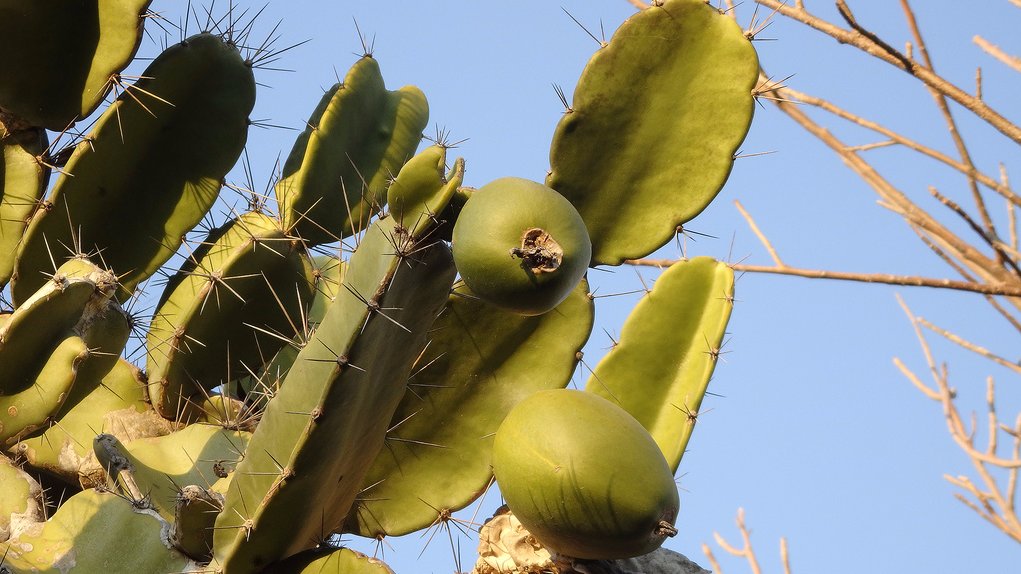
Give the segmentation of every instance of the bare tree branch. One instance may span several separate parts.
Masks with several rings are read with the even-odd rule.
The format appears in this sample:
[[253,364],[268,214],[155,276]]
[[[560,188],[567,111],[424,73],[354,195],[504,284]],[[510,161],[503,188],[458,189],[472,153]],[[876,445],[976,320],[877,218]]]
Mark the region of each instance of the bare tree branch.
[[1021,128],[1007,119],[976,96],[971,95],[922,65],[882,43],[877,43],[874,38],[864,34],[859,30],[842,28],[815,16],[800,6],[790,6],[783,0],[755,0],[755,2],[772,9],[785,16],[814,28],[833,38],[840,43],[847,44],[903,70],[917,78],[925,84],[952,99],[998,130],[1016,143],[1021,144]]

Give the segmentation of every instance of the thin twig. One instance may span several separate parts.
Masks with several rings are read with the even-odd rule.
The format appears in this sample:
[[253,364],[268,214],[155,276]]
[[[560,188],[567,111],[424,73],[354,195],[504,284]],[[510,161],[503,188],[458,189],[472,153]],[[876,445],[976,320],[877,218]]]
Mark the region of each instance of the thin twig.
[[922,232],[938,245],[944,253],[951,254],[971,271],[989,283],[1003,285],[1011,284],[1017,278],[937,221],[933,216],[918,206],[884,178],[867,162],[854,152],[847,151],[847,146],[826,129],[810,118],[800,109],[788,101],[786,88],[774,88],[773,92],[778,95],[773,104],[838,154],[847,166],[858,174],[882,199],[882,205],[900,215],[915,229]]
[[766,249],[777,267],[782,269],[786,267],[769,241],[761,231],[753,219],[739,201],[735,200],[734,203],[739,212],[743,216],[750,228]]
[[986,349],[931,323],[930,321],[921,317],[917,317],[917,322],[933,332],[958,345],[1017,373],[1021,374],[1021,366],[1019,363],[1010,361],[999,356]]
[[[973,177],[983,185],[996,192],[1021,207],[1021,197],[1014,193],[1008,184],[993,178],[986,174],[976,169],[974,165],[969,166],[935,149],[908,138],[881,125],[843,109],[826,100],[783,86],[783,95],[796,102],[816,107],[862,127],[876,132],[896,143],[918,152],[950,167],[969,177]],[[763,78],[760,77],[760,90],[773,91],[773,87],[763,83]],[[856,148],[852,145],[848,150],[852,151]]]
[[[944,94],[930,87],[929,90],[943,117],[962,162],[969,167],[968,172],[973,174],[976,170],[968,149],[961,135]],[[913,36],[926,67],[934,72],[934,66],[923,38],[914,13],[910,6],[908,0],[901,0],[901,5]],[[980,193],[974,176],[968,176],[968,182],[971,193],[985,230],[984,237],[995,237],[997,234],[984,200]],[[1002,263],[1004,256],[1001,252],[997,251],[998,260]]]
[[1007,54],[997,46],[989,42],[979,35],[973,36],[973,42],[989,55],[1021,74],[1021,58]]
[[[948,279],[875,273],[858,273],[788,267],[778,267],[735,263],[730,265],[735,271],[742,272],[761,273],[785,275],[816,279],[826,279],[916,287],[924,287],[965,291],[983,294],[1016,297],[1021,297],[1021,284],[989,284]],[[666,268],[680,260],[674,259],[663,259],[644,258],[624,261],[631,265]]]
[[901,54],[898,56],[858,30],[844,29],[813,15],[801,7],[788,5],[785,0],[753,0],[757,3],[772,9],[783,15],[820,31],[841,43],[850,45],[907,72],[929,86],[957,102],[1015,142],[1021,145],[1021,128],[1007,119],[980,99],[966,92],[932,71]]
[[736,522],[742,539],[743,545],[740,549],[733,546],[717,533],[714,532],[714,538],[718,545],[727,552],[732,555],[746,559],[752,574],[761,574],[761,568],[759,564],[754,550],[751,544],[749,532],[744,521],[744,509],[739,507]]

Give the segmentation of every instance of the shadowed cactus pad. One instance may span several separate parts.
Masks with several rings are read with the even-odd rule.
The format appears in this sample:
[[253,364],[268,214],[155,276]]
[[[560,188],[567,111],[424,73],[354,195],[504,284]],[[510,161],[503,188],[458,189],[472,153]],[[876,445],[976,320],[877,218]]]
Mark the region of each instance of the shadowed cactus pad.
[[133,58],[142,37],[144,16],[152,0],[0,0],[0,54],[5,54],[0,75],[0,109],[13,114],[22,122],[58,131],[91,114],[115,85],[116,76]]
[[37,210],[21,246],[12,283],[13,302],[21,303],[46,280],[43,274],[53,270],[52,261],[65,258],[69,249],[87,253],[101,253],[104,263],[117,274],[123,288],[117,298],[128,299],[137,284],[159,269],[181,245],[184,235],[200,221],[216,199],[224,177],[239,157],[247,138],[248,116],[255,102],[254,74],[235,47],[215,34],[198,34],[168,48],[149,65],[131,91],[124,92],[99,118],[88,139],[78,145],[42,209]]

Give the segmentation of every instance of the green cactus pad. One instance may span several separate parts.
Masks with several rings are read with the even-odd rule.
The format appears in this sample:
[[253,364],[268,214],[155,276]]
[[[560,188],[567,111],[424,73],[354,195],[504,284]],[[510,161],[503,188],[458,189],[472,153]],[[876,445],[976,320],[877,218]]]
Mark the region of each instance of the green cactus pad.
[[168,546],[165,538],[171,526],[153,510],[135,507],[127,500],[113,493],[96,490],[86,490],[68,499],[48,521],[37,523],[6,543],[0,543],[0,556],[4,556],[4,564],[15,572],[59,574],[87,574],[125,572],[169,573],[186,571],[191,565],[189,559]]
[[76,378],[79,367],[90,355],[88,347],[81,338],[72,335],[63,339],[49,355],[46,362],[36,377],[33,385],[20,392],[7,396],[0,396],[0,445],[8,447],[17,442],[23,437],[42,427],[61,407]]
[[72,2],[64,0],[0,0],[0,53],[5,55],[0,74],[0,108],[18,117],[21,122],[58,131],[91,114],[113,87],[112,79],[132,60],[142,38],[144,17],[151,0],[79,0]]
[[100,253],[105,264],[118,275],[124,290],[117,297],[124,301],[137,285],[162,265],[181,245],[184,235],[198,223],[216,199],[223,178],[239,156],[246,142],[249,114],[256,98],[253,72],[235,48],[214,34],[199,34],[167,49],[143,72],[143,77],[102,114],[90,136],[75,149],[50,197],[31,222],[19,254],[12,284],[12,298],[20,304],[46,280],[42,272],[52,270],[52,261],[66,258],[65,249]]
[[20,442],[12,450],[34,467],[59,477],[69,483],[92,487],[105,483],[105,475],[93,452],[92,440],[97,433],[110,433],[122,441],[168,434],[174,429],[174,425],[156,413],[148,403],[145,391],[145,382],[137,368],[121,358],[88,395],[75,399],[80,387],[76,386],[56,417],[56,422],[40,435]]
[[291,342],[281,347],[273,357],[259,372],[257,377],[252,375],[244,377],[235,382],[249,408],[260,412],[279,388],[302,347],[304,347],[310,335],[319,325],[325,316],[327,308],[332,302],[341,288],[346,263],[330,255],[313,256],[312,263],[316,280],[316,289],[305,318],[305,330],[295,335]]
[[575,91],[573,102],[556,129],[550,154],[551,170],[546,183],[572,201],[583,217],[593,243],[593,264],[619,264],[626,259],[646,256],[670,240],[680,225],[698,215],[719,192],[730,173],[735,152],[747,133],[753,113],[752,92],[759,70],[756,53],[736,22],[702,0],[666,0],[629,18],[587,64]]
[[186,485],[177,495],[175,501],[175,516],[171,538],[174,545],[179,551],[201,562],[207,562],[211,559],[213,532],[216,516],[222,507],[223,498],[219,493],[194,485]]
[[261,574],[395,574],[383,561],[365,555],[347,548],[325,548],[305,551],[265,569]]
[[618,404],[641,422],[657,442],[673,471],[677,469],[697,420],[700,406],[717,361],[733,305],[734,289],[733,269],[706,256],[674,264],[660,276],[649,293],[638,303],[622,328],[618,344],[598,363],[585,389]]
[[138,439],[122,443],[111,437],[111,441],[133,466],[133,477],[142,494],[149,496],[153,507],[168,520],[173,520],[176,509],[176,500],[181,488],[187,485],[197,485],[207,489],[224,474],[233,471],[239,460],[243,457],[251,437],[250,433],[204,424],[192,424],[181,430],[164,436]]
[[455,274],[449,249],[440,241],[423,246],[402,235],[389,218],[372,224],[350,259],[343,286],[311,340],[299,354],[278,393],[269,404],[232,481],[215,532],[214,565],[235,572],[250,572],[315,545],[341,524],[363,484],[364,475],[382,447],[388,425],[402,397],[414,361],[426,345],[427,331],[446,302]]
[[446,146],[434,145],[427,148],[411,159],[402,169],[387,190],[387,202],[391,216],[409,231],[412,235],[423,236],[428,229],[438,226],[440,215],[447,207],[463,180],[465,163],[461,157],[455,160],[454,168],[446,176]]
[[520,401],[536,391],[567,386],[578,361],[578,354],[591,332],[594,308],[584,280],[570,296],[553,311],[540,316],[526,317],[482,303],[463,287],[451,295],[446,308],[431,329],[431,341],[409,382],[409,388],[392,420],[385,449],[381,451],[365,480],[365,488],[344,529],[361,536],[402,535],[431,525],[448,513],[461,509],[481,495],[490,483],[493,435],[508,412]]
[[38,482],[16,465],[6,456],[0,455],[0,482],[3,486],[0,490],[0,543],[7,541],[13,532],[24,528],[34,523],[44,520],[44,508],[43,491]]
[[46,152],[48,142],[45,130],[38,128],[19,130],[8,130],[0,117],[0,288],[8,282],[14,269],[16,253],[28,224],[45,191],[51,170],[43,162],[43,156]]
[[282,177],[275,189],[286,229],[314,245],[333,242],[365,229],[371,217],[381,209],[386,197],[386,186],[416,150],[428,121],[428,103],[419,88],[407,86],[395,91],[387,91],[376,60],[367,56],[355,63],[341,83],[334,85],[324,96],[307,122],[307,129],[299,135],[284,165]]
[[75,259],[65,263],[40,288],[8,317],[0,329],[0,396],[14,394],[24,390],[34,383],[39,372],[58,343],[83,319],[83,315],[95,293],[97,283],[82,277],[96,268],[85,260]]
[[154,314],[147,337],[147,364],[150,397],[155,408],[167,418],[179,418],[213,389],[249,372],[255,372],[302,328],[302,314],[313,297],[314,278],[311,264],[300,243],[284,234],[277,220],[258,212],[249,212],[214,230],[170,281]]

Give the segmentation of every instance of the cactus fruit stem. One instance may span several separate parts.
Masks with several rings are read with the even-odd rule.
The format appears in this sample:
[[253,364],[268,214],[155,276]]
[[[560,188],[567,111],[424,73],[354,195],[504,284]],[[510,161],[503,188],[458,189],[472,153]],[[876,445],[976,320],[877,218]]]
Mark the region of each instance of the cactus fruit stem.
[[557,241],[547,232],[540,228],[530,228],[524,232],[521,242],[521,246],[510,249],[510,255],[522,259],[522,265],[533,274],[538,275],[544,273],[556,271],[561,265],[563,258],[563,249]]
[[655,531],[656,536],[669,537],[674,537],[679,531],[667,520],[663,520],[659,522],[658,526]]

